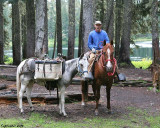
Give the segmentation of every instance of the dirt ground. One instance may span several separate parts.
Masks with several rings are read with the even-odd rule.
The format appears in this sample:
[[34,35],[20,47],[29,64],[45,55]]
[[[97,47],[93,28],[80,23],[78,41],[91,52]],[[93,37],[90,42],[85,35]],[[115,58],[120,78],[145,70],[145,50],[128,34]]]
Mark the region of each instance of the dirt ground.
[[[107,117],[112,116],[113,118],[116,117],[121,117],[128,112],[128,107],[133,107],[146,110],[149,112],[154,113],[160,112],[160,93],[155,93],[147,87],[146,88],[144,84],[144,87],[129,87],[113,86],[111,92],[111,105],[112,111],[113,113],[111,115],[107,114],[106,110],[106,97],[105,86],[101,86],[101,95],[99,111],[99,116],[102,117]],[[87,104],[86,107],[82,107],[80,102],[81,98],[81,87],[78,85],[70,85],[66,90],[66,95],[74,102],[70,103],[66,103],[65,107],[68,115],[68,118],[59,115],[59,109],[57,105],[58,104],[52,104],[51,102],[45,103],[47,102],[34,102],[34,106],[35,112],[42,113],[46,114],[46,115],[51,117],[55,120],[64,120],[75,121],[80,120],[87,117],[95,117],[94,113],[95,103],[93,99],[92,90],[90,85],[89,88],[90,100]],[[9,118],[22,117],[27,118],[32,113],[27,102],[24,103],[24,110],[25,114],[21,115],[17,106],[17,101],[13,100],[9,100],[5,102],[0,99],[1,100],[0,105],[0,118]],[[138,80],[151,81],[151,74],[149,70],[135,69],[120,69],[121,73],[125,74],[127,78],[127,81],[134,80]],[[0,95],[1,97],[4,92],[11,91],[15,95],[16,95],[14,91],[15,89],[16,91],[15,85],[15,81],[9,81],[2,79],[0,79],[0,84],[4,84],[9,85],[7,89],[3,90],[0,91]],[[50,93],[45,88],[41,86],[35,85],[33,89],[33,94],[41,94],[41,96],[45,95]],[[5,73],[10,75],[15,74],[15,71],[7,70],[4,69]],[[52,92],[51,92],[53,95],[53,99],[57,98],[56,97],[56,91]],[[1,75],[3,74],[2,69],[0,73]]]

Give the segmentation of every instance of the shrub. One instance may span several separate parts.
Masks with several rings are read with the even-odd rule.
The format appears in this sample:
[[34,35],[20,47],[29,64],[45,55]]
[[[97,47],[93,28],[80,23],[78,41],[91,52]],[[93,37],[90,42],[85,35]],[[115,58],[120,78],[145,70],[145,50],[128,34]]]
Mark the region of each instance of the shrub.
[[132,61],[132,64],[137,68],[147,69],[152,63],[152,60],[149,58],[143,58],[142,61]]
[[5,64],[9,64],[9,65],[13,64],[13,58],[5,55],[4,58],[4,62]]

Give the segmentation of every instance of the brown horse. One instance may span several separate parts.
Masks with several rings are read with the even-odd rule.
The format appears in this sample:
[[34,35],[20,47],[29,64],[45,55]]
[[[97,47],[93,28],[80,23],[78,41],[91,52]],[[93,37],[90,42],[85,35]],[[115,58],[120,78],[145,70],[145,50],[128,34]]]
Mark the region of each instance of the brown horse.
[[[104,40],[103,45],[103,47],[101,51],[101,53],[99,57],[98,61],[96,61],[93,67],[94,80],[93,81],[92,87],[94,94],[96,102],[95,114],[98,115],[98,107],[100,96],[100,89],[101,85],[106,85],[107,101],[108,114],[109,113],[111,113],[110,100],[110,92],[112,85],[115,73],[116,67],[116,61],[114,57],[113,58],[114,49],[113,45],[113,41],[109,42],[111,43],[106,43]],[[87,99],[88,93],[88,83],[87,81],[83,81],[82,84],[82,105],[85,105],[85,99]]]

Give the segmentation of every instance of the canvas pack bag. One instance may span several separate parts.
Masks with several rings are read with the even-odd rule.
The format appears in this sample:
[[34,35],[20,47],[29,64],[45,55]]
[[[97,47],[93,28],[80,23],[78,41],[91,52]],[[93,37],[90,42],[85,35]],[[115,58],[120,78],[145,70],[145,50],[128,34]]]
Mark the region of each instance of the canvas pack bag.
[[52,80],[50,81],[54,80],[57,80],[61,78],[62,78],[62,63],[61,61],[51,60],[36,60],[35,63],[35,74],[34,78],[38,80]]

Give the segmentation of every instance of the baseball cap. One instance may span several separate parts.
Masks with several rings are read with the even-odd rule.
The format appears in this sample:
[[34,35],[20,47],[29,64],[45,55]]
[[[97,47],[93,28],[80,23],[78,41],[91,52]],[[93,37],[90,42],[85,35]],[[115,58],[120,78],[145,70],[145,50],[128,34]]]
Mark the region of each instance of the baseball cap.
[[100,24],[101,25],[102,24],[101,21],[95,21],[95,25]]

